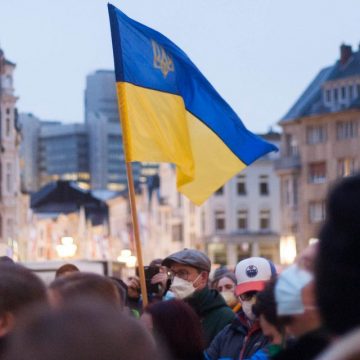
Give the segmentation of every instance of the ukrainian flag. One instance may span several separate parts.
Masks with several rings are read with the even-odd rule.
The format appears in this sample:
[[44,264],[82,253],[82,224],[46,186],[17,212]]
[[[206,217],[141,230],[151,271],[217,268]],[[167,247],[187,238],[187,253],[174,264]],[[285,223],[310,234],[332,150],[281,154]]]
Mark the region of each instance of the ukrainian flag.
[[264,141],[247,130],[239,118],[231,108],[221,97],[183,51],[162,34],[131,19],[111,4],[108,4],[111,28],[118,98],[123,134],[126,161],[157,162],[166,162],[175,163],[177,170],[177,189],[198,206],[202,203],[228,180],[258,158],[270,151],[276,150],[275,146]]

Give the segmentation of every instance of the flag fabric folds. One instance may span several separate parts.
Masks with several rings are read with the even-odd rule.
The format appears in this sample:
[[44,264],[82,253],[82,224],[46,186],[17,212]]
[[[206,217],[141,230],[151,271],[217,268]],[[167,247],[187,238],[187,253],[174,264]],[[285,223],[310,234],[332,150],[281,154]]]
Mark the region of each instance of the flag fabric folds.
[[199,206],[202,203],[228,180],[258,158],[270,151],[276,150],[276,147],[248,131],[233,110],[221,97],[183,51],[162,34],[129,18],[113,5],[108,4],[114,57],[116,82],[125,151],[127,161],[158,162],[170,162],[176,165],[178,190]]

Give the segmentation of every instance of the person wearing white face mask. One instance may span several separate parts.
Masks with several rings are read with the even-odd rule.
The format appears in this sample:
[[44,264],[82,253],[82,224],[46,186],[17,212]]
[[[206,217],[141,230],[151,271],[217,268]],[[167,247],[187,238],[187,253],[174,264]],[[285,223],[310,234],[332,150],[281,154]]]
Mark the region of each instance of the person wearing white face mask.
[[253,312],[251,307],[255,304],[256,298],[256,294],[264,289],[266,282],[276,275],[276,271],[274,265],[269,260],[259,257],[253,257],[241,261],[236,265],[235,273],[237,284],[235,292],[238,297],[242,307],[235,320],[218,334],[205,352],[206,360],[233,359],[248,359],[257,351],[264,347],[268,342],[267,338],[263,335],[259,322]]
[[327,347],[330,341],[329,333],[323,328],[319,310],[317,306],[315,297],[314,278],[313,274],[308,271],[301,268],[297,265],[293,265],[282,272],[277,281],[275,288],[275,296],[277,307],[277,313],[285,327],[287,334],[295,338],[293,343],[274,357],[277,360],[297,359],[308,360],[315,359],[318,354]]
[[234,319],[234,314],[231,309],[227,306],[223,298],[216,290],[208,288],[208,282],[211,265],[210,259],[203,253],[197,250],[189,249],[185,249],[169,256],[163,260],[162,265],[170,269],[172,280],[170,290],[177,299],[181,299],[188,303],[195,311],[200,318],[203,330],[205,343],[207,347],[215,335]]

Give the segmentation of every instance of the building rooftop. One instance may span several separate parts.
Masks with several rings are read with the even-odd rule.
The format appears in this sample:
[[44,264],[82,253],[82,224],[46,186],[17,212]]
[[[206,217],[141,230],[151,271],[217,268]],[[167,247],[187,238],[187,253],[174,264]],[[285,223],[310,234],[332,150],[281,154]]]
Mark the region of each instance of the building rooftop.
[[[302,117],[327,113],[330,113],[341,109],[324,105],[322,90],[323,92],[323,85],[328,82],[335,82],[341,79],[350,78],[356,76],[360,78],[360,48],[357,52],[353,52],[351,46],[344,44],[340,46],[340,58],[331,66],[322,69],[291,108],[280,121],[280,125],[282,123],[289,122]],[[346,105],[342,105],[341,110],[360,108],[360,97],[357,93],[357,97],[351,101]]]

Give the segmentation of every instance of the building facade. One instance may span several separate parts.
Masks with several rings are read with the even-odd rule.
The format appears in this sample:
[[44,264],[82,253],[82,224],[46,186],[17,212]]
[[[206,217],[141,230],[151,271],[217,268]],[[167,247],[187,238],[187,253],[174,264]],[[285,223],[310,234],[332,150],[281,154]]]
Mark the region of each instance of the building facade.
[[282,234],[295,240],[298,250],[301,250],[318,237],[318,232],[325,217],[325,204],[326,196],[330,186],[338,179],[351,174],[359,170],[360,162],[360,143],[359,139],[360,115],[360,51],[354,51],[349,45],[340,45],[340,58],[331,66],[322,69],[289,111],[280,122],[283,131],[281,147],[281,156],[276,165],[277,170],[281,183]]
[[58,121],[43,121],[31,114],[21,113],[19,116],[19,122],[22,136],[21,143],[21,181],[23,191],[29,193],[36,192],[43,186],[50,182],[58,180],[68,180],[75,181],[84,188],[90,188],[88,136],[87,130],[84,124],[77,123],[69,124],[64,124]]
[[0,159],[0,253],[10,252],[17,248],[18,232],[21,225],[21,206],[20,177],[19,146],[20,139],[17,124],[17,115],[15,91],[13,81],[14,70],[16,65],[5,58],[4,52],[0,48],[0,144],[1,148]]

